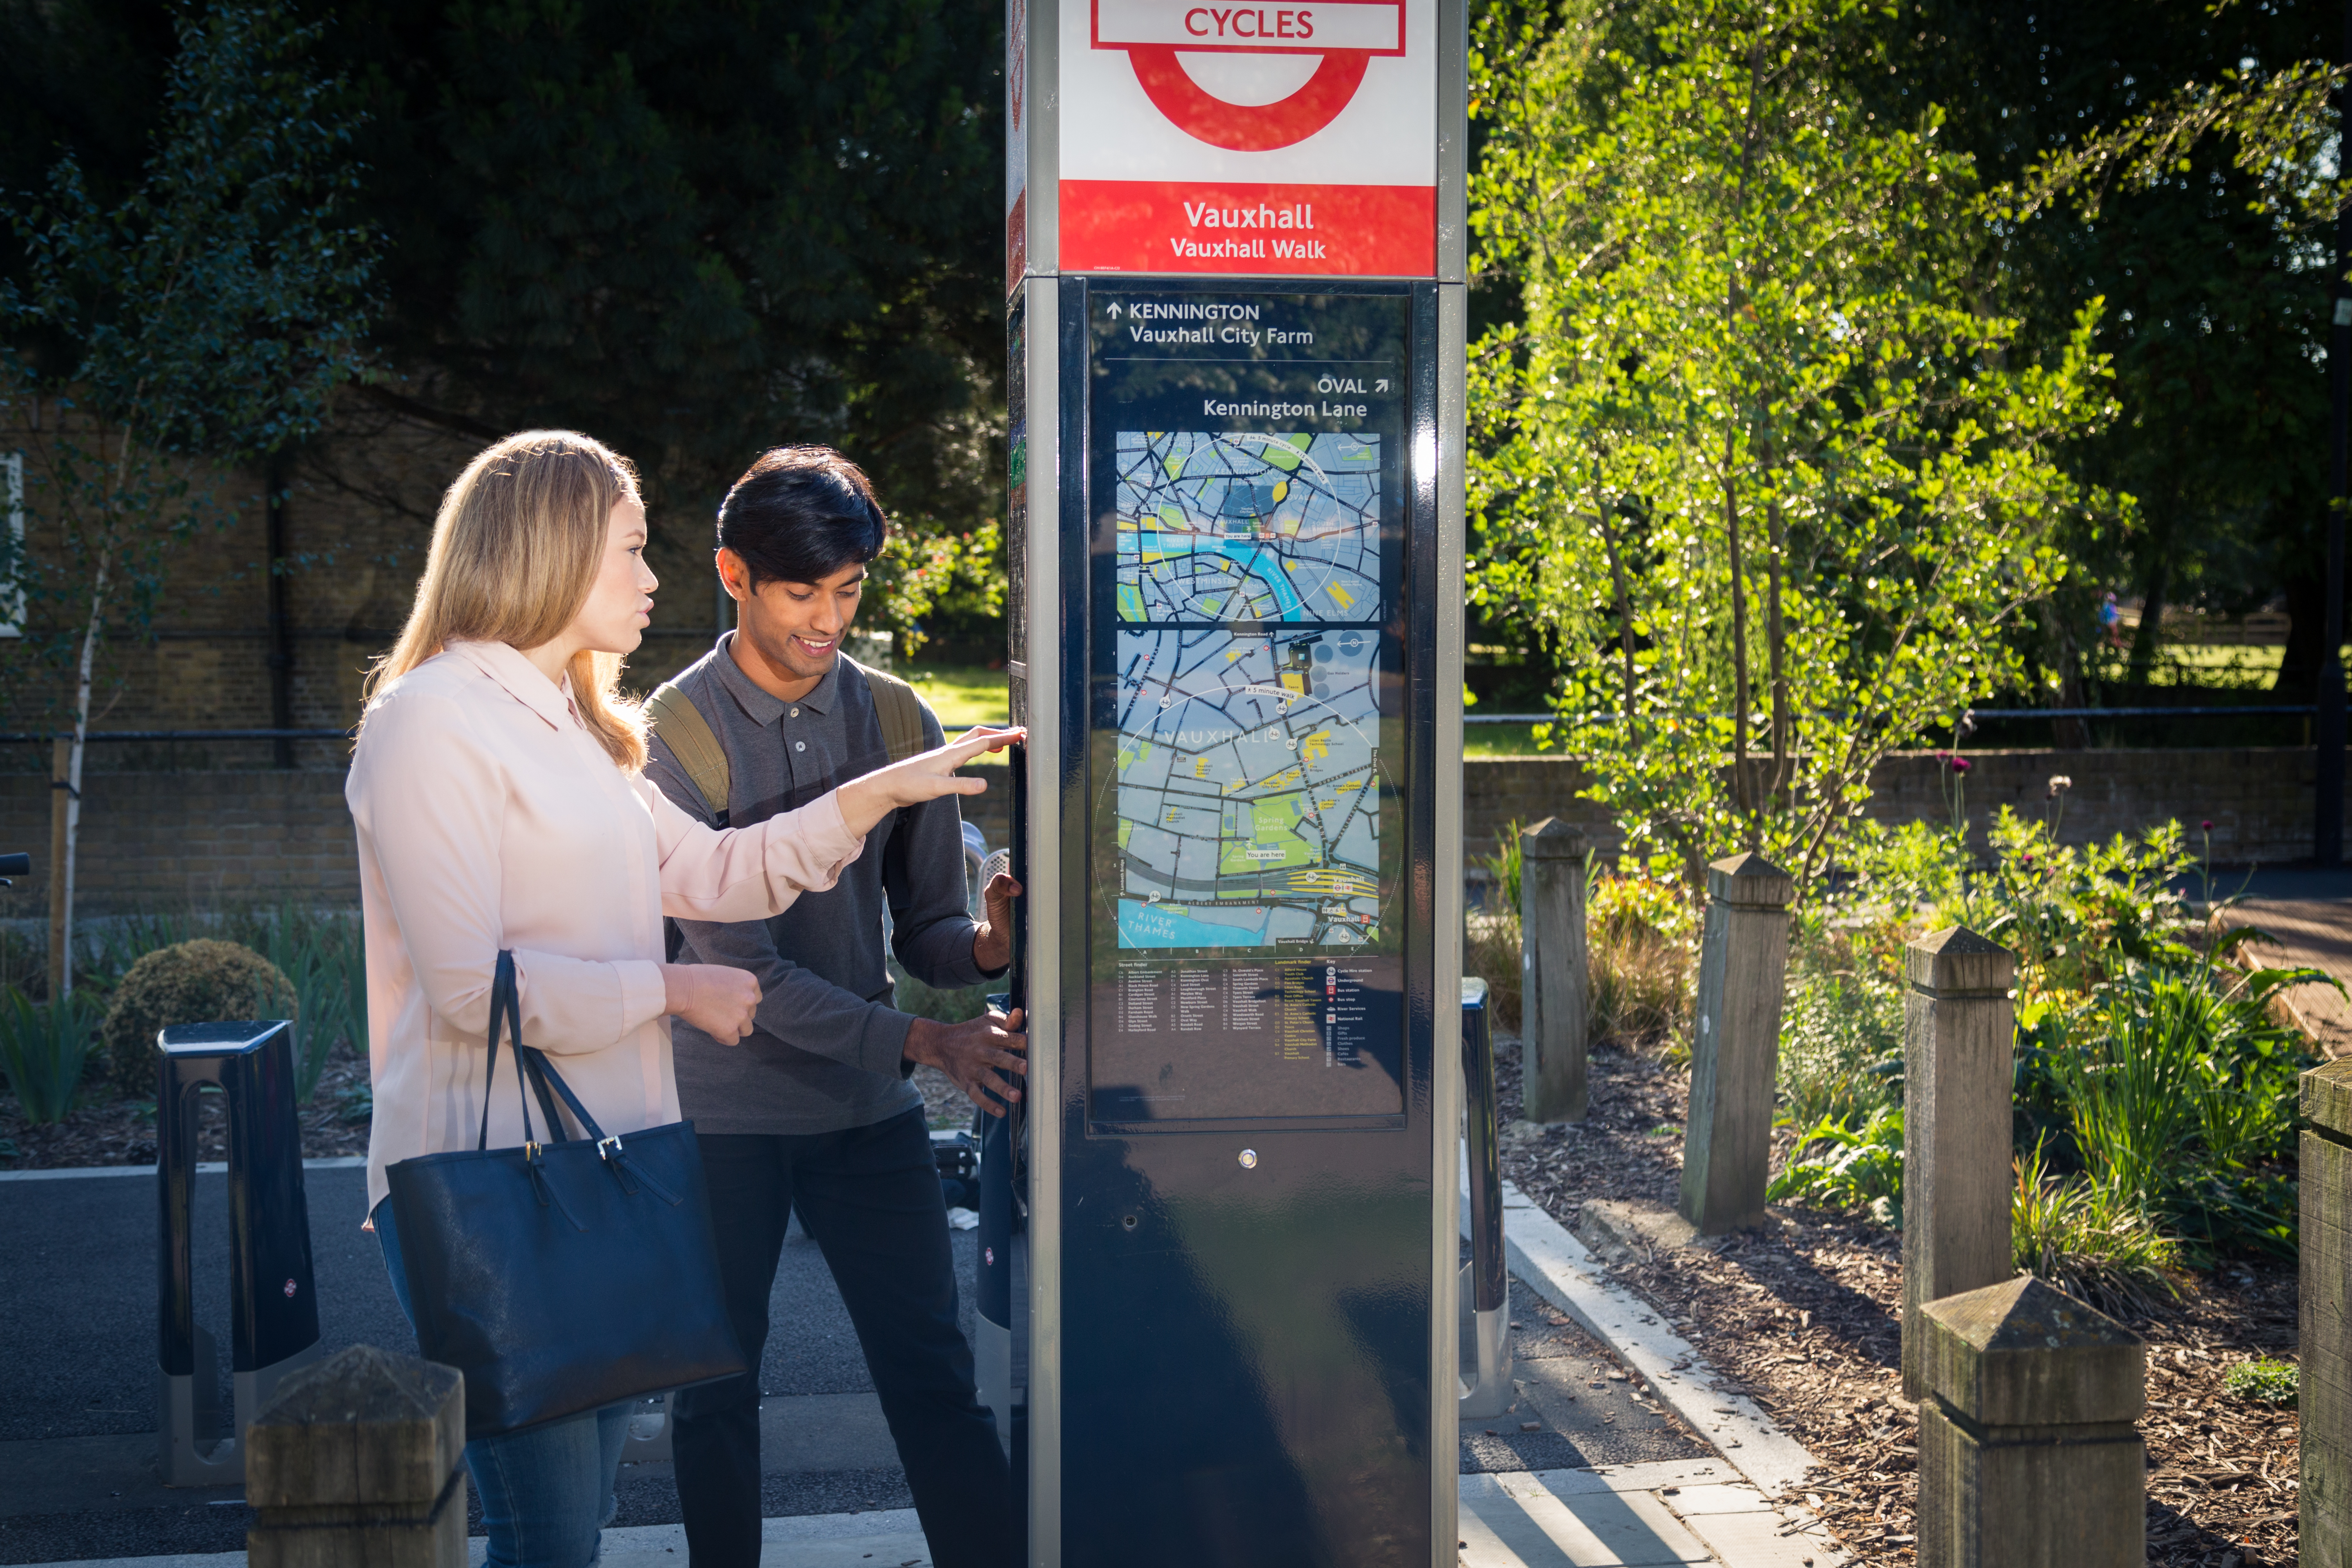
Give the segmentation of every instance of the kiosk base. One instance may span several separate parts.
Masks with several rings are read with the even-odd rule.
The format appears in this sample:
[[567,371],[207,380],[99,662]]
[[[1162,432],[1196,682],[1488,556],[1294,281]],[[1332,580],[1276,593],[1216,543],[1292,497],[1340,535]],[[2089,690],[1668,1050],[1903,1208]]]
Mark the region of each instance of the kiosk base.
[[321,1358],[318,1342],[267,1367],[232,1373],[234,1423],[229,1436],[215,1437],[221,1415],[215,1341],[200,1325],[194,1330],[197,1371],[185,1375],[159,1373],[160,1448],[159,1468],[166,1487],[199,1487],[240,1484],[244,1479],[244,1433],[286,1377]]

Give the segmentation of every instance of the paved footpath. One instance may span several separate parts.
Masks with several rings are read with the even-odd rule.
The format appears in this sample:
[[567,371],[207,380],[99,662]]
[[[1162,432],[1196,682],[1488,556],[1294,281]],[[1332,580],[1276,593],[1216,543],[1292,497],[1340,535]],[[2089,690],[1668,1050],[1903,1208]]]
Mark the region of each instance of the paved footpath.
[[[1796,1489],[1811,1459],[1745,1398],[1717,1392],[1710,1370],[1640,1301],[1617,1289],[1575,1237],[1506,1186],[1517,1403],[1508,1416],[1463,1429],[1459,1562],[1463,1568],[1643,1568],[1709,1563],[1727,1568],[1832,1568],[1849,1561],[1804,1513]],[[152,1174],[0,1180],[0,1314],[27,1336],[24,1353],[0,1362],[0,1563],[75,1564],[89,1568],[242,1568],[243,1503],[236,1489],[166,1491],[152,1470],[154,1214]],[[815,1248],[795,1236],[779,1279],[775,1313],[795,1331],[774,1338],[762,1373],[768,1568],[928,1568],[930,1559],[840,1303]],[[308,1175],[328,1339],[412,1350],[373,1249],[356,1234],[360,1173],[321,1162]],[[624,1467],[621,1524],[605,1536],[610,1568],[675,1568],[686,1555],[667,1465],[649,1457]],[[199,1226],[198,1278],[224,1278],[226,1237]],[[971,1235],[955,1237],[969,1302]]]
[[[2243,879],[2242,900],[2228,917],[2230,923],[2257,926],[2274,941],[2252,946],[2250,954],[2268,965],[2314,967],[2328,973],[2352,991],[2352,871],[2259,870]],[[2352,1002],[2330,985],[2310,984],[2291,989],[2284,998],[2304,1029],[2316,1040],[2323,1053],[2333,1059],[2352,1051]],[[2215,893],[2240,891],[2241,880],[2225,876],[2216,878]]]

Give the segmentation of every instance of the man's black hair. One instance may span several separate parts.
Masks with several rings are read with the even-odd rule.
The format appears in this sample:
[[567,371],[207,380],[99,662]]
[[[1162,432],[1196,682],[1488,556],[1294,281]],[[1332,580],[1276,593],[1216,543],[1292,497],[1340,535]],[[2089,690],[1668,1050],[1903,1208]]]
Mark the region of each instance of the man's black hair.
[[730,489],[720,509],[718,522],[718,545],[735,551],[747,565],[752,589],[770,580],[814,584],[850,565],[871,563],[881,552],[887,537],[887,522],[862,470],[838,452],[823,445],[775,447],[762,454]]

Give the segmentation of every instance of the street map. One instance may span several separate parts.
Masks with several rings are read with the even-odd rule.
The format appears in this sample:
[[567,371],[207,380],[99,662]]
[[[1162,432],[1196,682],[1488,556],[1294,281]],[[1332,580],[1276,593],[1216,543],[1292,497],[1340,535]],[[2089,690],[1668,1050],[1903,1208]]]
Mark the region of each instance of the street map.
[[1379,944],[1382,917],[1379,845],[1383,784],[1380,761],[1380,476],[1377,437],[1119,433],[1115,812],[1119,859],[1115,917],[1121,949],[1366,949]]
[[1385,617],[1380,592],[1381,449],[1378,435],[1122,432],[1117,434],[1118,615],[1121,622],[1334,621],[1376,624]]

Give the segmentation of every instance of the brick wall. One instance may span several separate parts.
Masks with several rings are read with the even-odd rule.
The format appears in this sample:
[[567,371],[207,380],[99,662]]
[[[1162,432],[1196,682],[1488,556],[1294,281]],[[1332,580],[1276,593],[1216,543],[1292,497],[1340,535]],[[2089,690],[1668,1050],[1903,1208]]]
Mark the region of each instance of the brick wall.
[[[92,914],[286,897],[336,902],[356,901],[356,860],[339,771],[97,773],[87,779],[79,909]],[[2308,748],[2177,751],[1990,752],[1972,753],[1965,805],[1977,831],[2000,804],[2039,814],[2052,773],[2072,776],[2061,837],[2076,844],[2178,817],[2192,830],[2210,819],[2214,857],[2224,863],[2280,862],[2309,857],[2315,755]],[[1472,759],[1465,767],[1465,852],[1470,865],[1490,852],[1503,826],[1562,814],[1585,825],[1604,854],[1615,851],[1621,838],[1599,808],[1577,797],[1582,773],[1572,759]],[[0,774],[0,850],[31,850],[37,872],[0,895],[0,918],[37,918],[46,912],[48,790],[39,775]],[[1932,755],[1909,752],[1888,759],[1874,776],[1870,816],[1888,822],[1947,816],[1946,772]],[[1003,765],[977,769],[991,789],[961,804],[993,847],[1009,840],[1010,792]]]
[[[78,913],[99,915],[278,900],[356,904],[359,897],[355,837],[344,801],[342,771],[249,771],[110,773],[86,775],[76,900]],[[39,775],[0,774],[0,852],[29,851],[36,873],[0,891],[0,919],[46,920],[48,895],[49,791]],[[975,770],[990,780],[989,793],[960,803],[995,848],[1009,839],[1009,790],[1002,765]]]
[[[2310,748],[1970,752],[1962,801],[1977,843],[2000,805],[2038,816],[2045,808],[2048,780],[2055,773],[2072,778],[2058,831],[2063,841],[2078,845],[2178,818],[2189,829],[2194,846],[2201,821],[2212,821],[2212,856],[2224,864],[2277,863],[2310,858],[2315,761]],[[1604,856],[1619,849],[1622,837],[1601,808],[1578,796],[1585,777],[1573,758],[1472,759],[1465,763],[1465,853],[1469,866],[1494,852],[1496,836],[1513,820],[1528,825],[1554,815],[1582,825]],[[1921,819],[1948,820],[1953,808],[1948,768],[1929,752],[1890,755],[1874,773],[1866,816],[1891,824]]]

